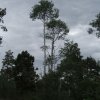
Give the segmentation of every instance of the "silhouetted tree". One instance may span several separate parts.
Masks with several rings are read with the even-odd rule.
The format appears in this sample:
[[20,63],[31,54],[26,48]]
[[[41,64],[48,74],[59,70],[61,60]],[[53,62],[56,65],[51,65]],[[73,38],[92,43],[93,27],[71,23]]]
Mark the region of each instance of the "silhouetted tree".
[[[6,14],[6,8],[4,9],[0,8],[0,23],[3,23],[1,24],[0,25],[1,29],[3,29],[3,31],[7,31],[7,28],[3,25],[2,25],[4,22],[3,18]],[[2,42],[2,37],[0,37],[0,45]]]
[[64,86],[64,88],[63,89],[67,92],[65,92],[68,98],[70,98],[67,100],[82,100],[82,97],[81,92],[79,87],[80,83],[83,78],[83,70],[82,61],[81,63],[82,57],[80,51],[79,47],[78,49],[78,44],[76,43],[71,42],[73,41],[69,42],[71,41],[66,41],[65,46],[65,47],[60,50],[60,54],[61,58],[62,58],[61,63],[58,67],[58,71],[61,75],[62,79],[63,77],[63,82],[62,86]]
[[3,66],[2,67],[1,72],[5,74],[8,79],[14,78],[13,77],[13,72],[15,65],[15,60],[13,54],[14,53],[10,50],[8,50],[5,55],[5,57],[2,62]]
[[61,47],[60,53],[60,57],[62,57],[64,59],[70,59],[74,61],[80,61],[82,58],[80,51],[80,48],[78,48],[78,44],[73,42],[73,41],[66,40],[65,44],[63,45],[66,47],[62,48]]
[[91,57],[87,57],[87,58],[83,60],[84,71],[83,72],[83,81],[81,83],[80,88],[82,89],[81,92],[82,90],[82,95],[84,99],[96,100],[100,100],[97,98],[100,98],[100,96],[98,94],[100,91],[98,91],[98,88],[100,88],[100,76],[99,71],[100,73],[100,67],[96,61],[96,60]]
[[36,86],[35,85],[37,81],[38,77],[38,74],[37,76],[33,65],[34,61],[34,57],[30,55],[27,51],[23,51],[19,54],[18,55],[15,61],[15,67],[14,71],[15,77],[14,75],[15,78],[16,86],[19,91],[24,93],[30,91],[35,91],[36,90]]
[[13,99],[16,100],[16,96],[17,98],[16,93],[16,86],[14,80],[8,80],[8,78],[7,78],[5,73],[1,73],[0,76],[0,99],[3,100],[10,100],[8,99],[13,100]]
[[10,50],[8,50],[5,55],[4,60],[3,58],[2,65],[3,65],[1,69],[0,76],[0,96],[1,98],[0,99],[4,99],[5,100],[10,98],[14,99],[16,96],[16,87],[14,79],[14,74],[15,60],[13,54],[14,53]]
[[54,8],[54,3],[53,5],[52,1],[44,0],[40,0],[39,4],[38,4],[34,6],[30,15],[30,18],[32,18],[32,20],[39,19],[43,22],[44,30],[43,28],[43,33],[44,43],[42,48],[44,51],[44,74],[46,74],[46,62],[45,64],[46,60],[46,48],[47,50],[46,41],[46,35],[45,37],[46,31],[46,25],[47,21],[53,18],[58,18],[59,13],[58,9]]
[[99,100],[100,96],[98,94],[100,91],[97,89],[100,88],[100,67],[95,60],[96,59],[94,59],[90,57],[85,58],[87,59],[82,59],[81,52],[80,54],[80,49],[78,48],[78,44],[76,43],[71,42],[67,41],[65,44],[65,47],[61,49],[60,54],[60,55],[62,58],[61,63],[58,67],[58,71],[61,76],[63,79],[63,84],[62,82],[61,87],[64,86],[63,91],[64,89],[69,99],[67,100]]
[[97,15],[95,20],[92,20],[91,24],[90,22],[90,26],[92,26],[92,28],[89,28],[88,33],[91,34],[93,33],[96,34],[96,35],[99,39],[100,35],[100,13],[98,14]]
[[47,26],[47,31],[46,38],[50,40],[51,40],[51,57],[50,55],[51,59],[51,70],[53,70],[55,61],[54,62],[55,58],[55,53],[54,55],[55,49],[55,42],[58,40],[64,39],[66,35],[69,31],[69,30],[66,24],[64,24],[66,23],[60,20],[57,20],[53,19],[51,20],[46,24]]

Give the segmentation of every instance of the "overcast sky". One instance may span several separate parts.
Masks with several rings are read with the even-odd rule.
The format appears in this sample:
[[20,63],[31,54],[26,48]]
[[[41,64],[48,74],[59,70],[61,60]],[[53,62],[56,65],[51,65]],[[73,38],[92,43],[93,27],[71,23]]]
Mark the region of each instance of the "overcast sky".
[[[3,36],[3,41],[2,46],[0,49],[0,63],[3,57],[4,59],[5,51],[6,51],[10,49],[13,51],[15,56],[23,50],[28,50],[31,54],[35,56],[35,65],[37,66],[42,66],[42,62],[43,56],[42,58],[43,53],[40,49],[40,45],[41,47],[43,43],[43,40],[40,35],[42,34],[42,29],[43,29],[41,21],[37,20],[36,21],[32,21],[29,17],[32,7],[33,6],[38,3],[39,0],[0,0],[0,7],[2,8],[6,8],[7,10],[7,14],[4,18],[5,24],[8,30],[8,32],[4,32],[0,30],[0,35]],[[96,35],[88,35],[87,31],[89,22],[94,19],[95,19],[96,13],[97,15],[100,11],[100,0],[53,0],[54,3],[56,8],[58,8],[60,11],[60,19],[66,22],[68,26],[70,29],[69,35],[66,37],[78,43],[80,48],[81,48],[82,55],[87,56],[91,56],[97,58],[95,59],[100,59],[100,39],[98,39],[94,36]],[[60,45],[61,47],[62,43],[58,45],[59,47]],[[40,68],[41,71],[41,67]]]

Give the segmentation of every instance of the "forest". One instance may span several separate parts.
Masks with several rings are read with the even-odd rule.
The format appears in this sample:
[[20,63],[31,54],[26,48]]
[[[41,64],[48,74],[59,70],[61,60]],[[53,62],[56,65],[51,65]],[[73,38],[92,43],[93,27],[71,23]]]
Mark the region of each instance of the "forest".
[[[2,60],[2,64],[0,72],[0,100],[100,100],[100,61],[90,56],[88,57],[84,57],[81,52],[79,47],[78,44],[70,39],[66,38],[66,36],[70,33],[70,29],[68,25],[63,21],[60,18],[60,12],[58,8],[56,8],[53,1],[45,0],[40,0],[37,4],[33,5],[33,6],[29,15],[29,17],[34,24],[37,20],[42,22],[43,27],[42,31],[42,35],[43,45],[40,47],[43,53],[42,57],[43,61],[42,70],[42,75],[39,74],[38,71],[40,72],[39,68],[40,66],[36,67],[34,63],[35,63],[35,56],[30,54],[26,49],[21,52],[15,57],[12,50],[9,50],[5,52],[5,56]],[[100,14],[99,12],[96,16],[89,24],[90,27],[86,30],[90,36],[94,34],[94,35],[98,40],[100,36]],[[6,8],[0,8],[0,27],[2,31],[6,32],[10,29],[3,25],[6,23],[3,19],[7,12]],[[58,41],[63,41],[63,45],[65,46],[56,50]],[[2,36],[1,38],[0,36],[0,44],[2,44],[3,40]],[[48,45],[47,40],[50,44],[50,48]]]

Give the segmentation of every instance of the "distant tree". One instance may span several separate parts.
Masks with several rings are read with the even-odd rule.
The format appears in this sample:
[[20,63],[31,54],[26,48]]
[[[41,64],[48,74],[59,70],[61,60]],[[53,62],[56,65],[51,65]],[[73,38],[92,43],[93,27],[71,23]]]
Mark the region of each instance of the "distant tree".
[[94,34],[92,33],[96,34],[96,35],[99,39],[100,35],[100,12],[98,15],[97,13],[96,19],[91,21],[90,23],[90,27],[91,26],[93,27],[89,28],[88,33],[90,34]]
[[5,55],[5,57],[2,62],[3,65],[1,70],[7,77],[9,79],[13,78],[13,72],[15,65],[15,60],[13,54],[14,53],[10,50],[8,50]]
[[58,9],[54,8],[54,3],[53,5],[52,1],[44,0],[40,0],[39,4],[35,5],[33,8],[31,13],[30,14],[30,18],[32,18],[32,20],[39,19],[43,22],[43,27],[44,27],[43,31],[43,35],[44,43],[42,48],[44,51],[44,74],[46,74],[46,62],[45,64],[46,60],[46,48],[47,50],[46,41],[46,34],[45,36],[46,32],[46,25],[47,21],[53,18],[58,18],[59,14],[59,13]]
[[[0,23],[3,23],[1,24],[0,25],[1,29],[3,29],[3,31],[7,31],[7,28],[3,25],[2,25],[4,22],[3,18],[6,14],[6,8],[4,9],[0,8]],[[2,37],[0,37],[0,45],[2,42]]]
[[51,70],[53,70],[54,66],[54,62],[55,58],[54,60],[55,56],[54,52],[55,50],[55,42],[58,40],[64,39],[66,35],[69,31],[69,30],[66,24],[64,24],[66,23],[60,20],[57,20],[53,19],[51,20],[46,24],[47,26],[47,30],[46,39],[52,40],[51,41],[51,57],[50,55],[51,59]]
[[15,77],[14,75],[15,78],[16,86],[18,90],[19,91],[24,93],[30,91],[35,91],[36,87],[35,85],[37,81],[38,77],[38,75],[36,73],[33,65],[34,61],[34,57],[30,55],[27,51],[23,51],[19,54],[18,55],[15,61],[15,67],[14,71]]

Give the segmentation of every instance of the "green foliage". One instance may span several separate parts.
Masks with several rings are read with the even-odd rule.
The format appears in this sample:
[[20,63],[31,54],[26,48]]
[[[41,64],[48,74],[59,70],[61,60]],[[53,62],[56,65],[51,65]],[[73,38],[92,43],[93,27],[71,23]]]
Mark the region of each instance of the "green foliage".
[[38,3],[40,4],[35,5],[33,8],[32,12],[30,14],[30,18],[32,18],[32,20],[37,19],[44,20],[42,21],[47,20],[50,18],[50,19],[53,18],[57,18],[59,16],[59,12],[58,9],[54,8],[54,3],[53,5],[52,1],[44,0],[42,0]]
[[72,42],[66,42],[65,45],[65,47],[61,49],[60,54],[62,58],[61,64],[58,66],[58,72],[62,75],[60,76],[64,78],[63,79],[64,88],[63,88],[66,92],[68,96],[69,100],[71,99],[72,100],[82,100],[80,88],[79,86],[81,81],[83,78],[83,67],[81,62],[82,58],[80,54],[80,49],[79,49],[77,44]]
[[[3,17],[6,15],[6,8],[4,9],[0,8],[0,22],[3,23],[4,23]],[[7,31],[7,29],[4,25],[0,25],[1,29],[4,29],[2,30]]]
[[96,34],[96,35],[99,39],[100,35],[100,13],[98,14],[97,15],[95,20],[91,20],[93,21],[89,24],[93,27],[91,28],[90,28],[88,32],[90,33],[88,34],[92,34],[92,33]]
[[15,63],[14,76],[15,80],[17,89],[22,92],[33,91],[35,91],[35,84],[37,81],[38,76],[37,76],[35,71],[34,68],[33,64],[34,60],[34,57],[30,55],[27,51],[23,51],[20,55],[19,53],[15,61]]
[[56,41],[57,40],[63,39],[65,36],[69,31],[69,30],[66,24],[64,23],[66,22],[62,22],[64,21],[52,19],[51,21],[46,24],[47,25],[47,29],[48,33],[46,34],[46,38],[52,40]]
[[[80,49],[78,46],[78,44],[68,40],[65,43],[64,48],[61,48],[59,56],[60,56],[61,60],[60,64],[56,66],[58,68],[57,69],[53,71],[52,69],[53,65],[53,61],[55,56],[54,52],[55,48],[55,43],[57,40],[64,39],[66,34],[70,31],[69,30],[67,26],[63,21],[55,19],[59,17],[59,13],[58,9],[55,9],[53,4],[52,1],[45,0],[41,0],[38,4],[34,6],[30,15],[30,18],[32,18],[32,20],[39,19],[43,21],[44,25],[44,44],[43,49],[45,49],[46,45],[45,43],[45,39],[47,39],[51,40],[51,56],[50,54],[47,60],[48,65],[52,64],[50,65],[51,69],[46,75],[44,72],[44,76],[39,79],[39,77],[36,73],[35,69],[34,68],[34,57],[30,55],[27,51],[23,51],[19,54],[18,55],[16,59],[14,59],[13,53],[11,50],[7,51],[5,57],[2,62],[3,64],[0,74],[0,99],[3,100],[100,100],[100,64],[96,62],[96,60],[91,57],[83,58],[81,54]],[[95,32],[98,37],[100,37],[100,14],[97,14],[97,19],[92,21],[90,24],[93,28],[90,28],[88,32],[91,34],[91,33]],[[6,14],[6,9],[0,9],[0,22],[3,23],[3,18]],[[1,25],[1,28],[5,31],[7,31],[5,27]],[[46,26],[47,28],[47,34],[45,31]],[[46,54],[46,51],[44,50],[44,54]],[[1,42],[2,38],[0,38]]]
[[95,60],[96,59],[90,58],[92,57],[88,57],[83,61],[85,66],[87,75],[84,76],[87,77],[88,77],[93,80],[96,80],[97,77],[99,77],[100,66],[99,66]]
[[[7,28],[3,25],[2,25],[4,22],[3,18],[6,14],[6,8],[4,9],[0,8],[0,23],[3,23],[1,24],[0,25],[0,26],[3,31],[7,31]],[[0,35],[0,45],[2,42],[2,37]]]
[[64,45],[66,47],[62,48],[61,47],[60,53],[60,57],[61,57],[67,60],[68,59],[70,59],[74,61],[80,61],[82,58],[80,51],[80,48],[78,48],[78,44],[73,42],[74,41],[71,41],[67,40]]
[[48,62],[52,64],[50,64],[51,66],[51,68],[50,68],[52,71],[55,63],[55,59],[56,60],[54,52],[55,52],[55,42],[58,40],[64,39],[66,35],[69,31],[69,30],[66,24],[64,24],[66,23],[60,20],[57,20],[53,19],[51,20],[46,24],[47,26],[47,30],[46,39],[52,40],[51,41],[51,54],[49,58],[49,60],[51,56],[51,61]]
[[59,95],[58,91],[59,93],[58,89],[59,91],[59,77],[57,73],[56,72],[52,72],[52,71],[47,74],[48,75],[43,76],[43,78],[42,79],[38,81],[37,90],[37,97],[39,97],[38,100],[48,100],[46,99],[51,100],[57,100]]
[[5,55],[5,57],[2,62],[3,66],[2,67],[1,72],[5,74],[8,79],[14,78],[13,77],[13,72],[15,65],[15,60],[13,54],[14,53],[10,50],[8,50]]
[[14,65],[14,60],[15,62],[14,58],[13,53],[11,50],[8,50],[6,53],[5,57],[2,62],[3,64],[3,68],[6,69],[10,67],[13,67]]
[[48,73],[39,79],[37,74],[36,73],[33,65],[34,61],[34,57],[30,55],[27,51],[23,51],[19,54],[18,55],[14,62],[15,62],[14,69],[13,70],[12,66],[11,62],[13,61],[13,56],[11,51],[7,52],[6,51],[5,59],[3,59],[3,64],[5,67],[4,71],[8,66],[12,69],[13,73],[13,77],[8,79],[5,72],[1,71],[0,76],[0,99],[7,100],[32,100],[99,100],[100,98],[99,93],[100,95],[100,67],[98,63],[92,57],[88,57],[85,59],[82,58],[81,54],[80,49],[78,46],[78,44],[71,41],[66,41],[64,48],[61,48],[60,52],[61,62],[57,67],[57,68],[55,72],[50,70]]
[[54,3],[53,5],[52,1],[44,0],[40,0],[40,2],[38,2],[38,4],[34,6],[31,13],[30,14],[30,18],[33,20],[38,19],[42,20],[44,29],[43,30],[43,36],[44,42],[42,48],[44,52],[44,63],[43,61],[44,67],[44,74],[46,74],[46,62],[47,56],[46,52],[47,48],[46,43],[46,24],[48,21],[49,20],[54,19],[59,17],[59,10],[55,8],[54,7]]
[[1,72],[0,79],[0,99],[2,99],[7,100],[11,98],[11,100],[13,100],[16,96],[16,86],[14,81],[12,80],[8,80],[8,77],[7,79],[6,74]]
[[13,51],[12,53],[10,49],[8,52],[7,50],[5,57],[2,62],[3,64],[3,66],[1,70],[0,77],[0,99],[9,100],[9,99],[11,100],[15,99],[13,100],[25,100],[29,99],[32,100],[34,95],[35,92],[36,94],[36,86],[38,79],[38,75],[36,73],[33,65],[34,61],[34,57],[30,55],[27,51],[22,51],[22,53],[18,54],[18,55],[16,59],[14,59],[13,55]]
[[85,58],[87,59],[82,59],[82,57],[80,53],[80,49],[78,48],[78,44],[71,42],[69,42],[69,41],[65,43],[65,47],[61,49],[60,54],[62,58],[61,64],[58,67],[58,71],[64,79],[63,82],[64,80],[64,86],[65,86],[64,88],[67,93],[68,91],[68,100],[72,99],[70,100],[98,100],[99,96],[97,96],[99,92],[97,89],[99,87],[100,87],[99,79],[100,75],[99,74],[100,70],[100,66],[96,63],[95,59],[94,59],[90,57]]

